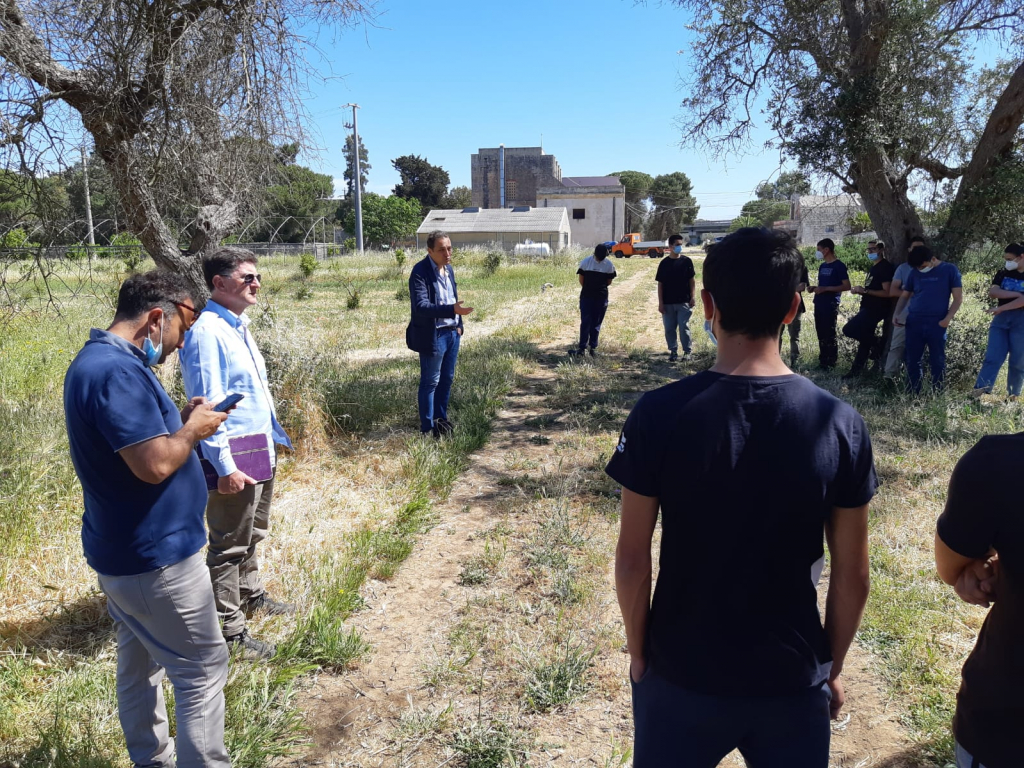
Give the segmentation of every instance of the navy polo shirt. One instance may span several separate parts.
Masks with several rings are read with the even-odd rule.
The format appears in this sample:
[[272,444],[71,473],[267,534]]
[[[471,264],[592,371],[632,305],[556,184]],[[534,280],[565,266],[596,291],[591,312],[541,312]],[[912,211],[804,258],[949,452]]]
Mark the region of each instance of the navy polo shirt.
[[182,467],[160,484],[147,483],[136,477],[117,451],[159,436],[173,434],[182,428],[180,413],[145,362],[140,349],[112,333],[95,329],[69,368],[64,381],[64,406],[71,458],[84,493],[82,540],[86,561],[98,573],[110,576],[137,575],[179,562],[199,551],[205,543],[204,513],[208,496],[203,471],[194,451]]
[[[824,261],[818,268],[818,285],[822,287],[837,287],[842,285],[843,281],[849,280],[849,274],[846,265],[838,259],[830,263]],[[833,291],[814,295],[814,304],[819,305],[839,307],[841,300],[841,294]]]

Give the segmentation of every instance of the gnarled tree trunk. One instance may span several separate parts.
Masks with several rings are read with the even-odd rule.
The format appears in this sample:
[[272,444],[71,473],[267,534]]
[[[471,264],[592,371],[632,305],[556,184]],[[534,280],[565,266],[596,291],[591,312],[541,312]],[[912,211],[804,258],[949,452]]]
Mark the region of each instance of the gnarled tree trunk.
[[904,262],[911,237],[921,234],[923,230],[919,215],[908,198],[906,177],[893,174],[884,155],[879,149],[870,149],[858,157],[858,162],[851,173],[876,233],[886,244],[886,257],[896,265]]

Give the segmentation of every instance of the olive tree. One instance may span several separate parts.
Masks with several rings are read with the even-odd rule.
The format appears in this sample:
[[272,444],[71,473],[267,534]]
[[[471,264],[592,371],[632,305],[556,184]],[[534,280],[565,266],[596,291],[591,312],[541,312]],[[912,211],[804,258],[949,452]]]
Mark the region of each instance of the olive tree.
[[[1021,126],[1024,115],[1024,64],[1021,44],[1024,31],[1024,2],[1013,0],[673,0],[693,14],[693,74],[679,121],[684,140],[722,154],[745,149],[762,110],[780,148],[802,169],[811,170],[844,191],[859,193],[876,230],[901,255],[910,236],[921,231],[921,219],[911,199],[915,187],[952,179],[956,188],[937,245],[952,258],[989,233],[991,202],[1003,198],[1008,180],[1019,179]],[[971,60],[977,47],[982,44],[1004,56],[993,66],[978,69]]]
[[[73,163],[83,143],[90,144],[108,171],[128,225],[158,264],[186,275],[201,294],[205,292],[198,257],[236,227],[241,213],[266,184],[263,175],[275,171],[274,147],[303,138],[306,113],[301,100],[312,71],[305,61],[312,44],[299,30],[341,28],[373,20],[373,0],[23,0],[0,0],[0,166],[38,175]],[[168,210],[185,211],[195,217],[184,252],[177,234],[164,222]]]

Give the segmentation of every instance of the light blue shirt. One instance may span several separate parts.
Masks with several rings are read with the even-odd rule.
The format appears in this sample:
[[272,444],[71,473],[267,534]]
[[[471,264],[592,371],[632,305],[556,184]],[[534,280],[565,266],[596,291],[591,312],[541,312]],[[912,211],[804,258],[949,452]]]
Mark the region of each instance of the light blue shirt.
[[211,299],[190,330],[186,333],[184,345],[179,354],[186,394],[189,398],[201,396],[216,403],[229,394],[241,394],[245,396],[214,435],[203,441],[203,454],[211,463],[221,477],[231,475],[237,469],[229,449],[229,438],[262,433],[267,436],[269,446],[280,444],[291,448],[291,442],[278,421],[269,387],[264,359],[247,329],[249,318],[235,314]]
[[[431,264],[433,267],[437,278],[438,294],[438,305],[454,305],[456,302],[454,290],[450,277],[449,266],[439,267],[431,258]],[[458,325],[458,316],[454,318],[438,318],[436,321],[436,328],[453,327]]]

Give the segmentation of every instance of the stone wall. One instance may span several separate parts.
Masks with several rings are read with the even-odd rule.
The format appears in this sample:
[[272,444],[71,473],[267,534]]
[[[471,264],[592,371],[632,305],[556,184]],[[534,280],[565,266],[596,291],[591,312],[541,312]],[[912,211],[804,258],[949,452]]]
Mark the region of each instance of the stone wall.
[[[561,185],[561,169],[554,155],[544,154],[540,147],[505,148],[505,180],[507,193],[505,207],[520,205],[537,206],[537,188]],[[484,208],[501,208],[501,187],[500,148],[481,148],[478,153],[471,156],[472,205]]]

